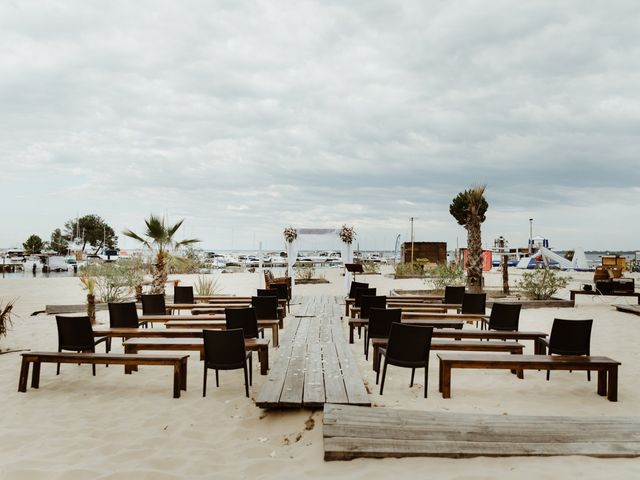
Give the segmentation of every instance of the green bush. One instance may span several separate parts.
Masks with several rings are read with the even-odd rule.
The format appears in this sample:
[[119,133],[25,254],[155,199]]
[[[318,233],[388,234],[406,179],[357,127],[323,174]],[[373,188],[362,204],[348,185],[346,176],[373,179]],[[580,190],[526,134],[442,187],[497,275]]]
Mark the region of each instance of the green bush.
[[566,287],[569,283],[572,277],[562,277],[556,272],[545,267],[541,269],[537,269],[531,272],[524,272],[521,280],[517,282],[516,286],[520,290],[529,298],[539,300],[545,300],[549,299],[559,290]]
[[444,290],[446,286],[460,286],[465,285],[465,278],[463,269],[455,265],[439,264],[437,266],[429,270],[425,282],[430,282],[436,290]]
[[299,265],[294,266],[295,275],[297,279],[305,280],[309,280],[315,278],[316,272],[316,268],[312,265]]
[[362,262],[363,268],[365,274],[376,274],[380,273],[380,266],[379,262],[375,262],[367,260]]
[[143,283],[143,263],[138,259],[121,259],[116,262],[96,263],[81,269],[82,277],[94,279],[95,285],[96,300],[103,302],[121,302],[129,296],[135,294],[135,288]]
[[422,266],[417,263],[400,263],[395,266],[395,276],[423,276],[424,272]]
[[212,275],[200,275],[197,279],[194,286],[195,292],[198,295],[203,295],[210,296],[218,294],[221,290],[219,283],[219,277],[215,277]]

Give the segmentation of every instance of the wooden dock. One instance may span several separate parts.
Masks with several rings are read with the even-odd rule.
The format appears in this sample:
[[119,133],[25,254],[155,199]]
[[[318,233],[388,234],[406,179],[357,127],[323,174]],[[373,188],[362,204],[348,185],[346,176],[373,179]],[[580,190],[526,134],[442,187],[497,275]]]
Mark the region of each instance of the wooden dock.
[[356,458],[413,457],[419,456],[461,458],[484,456],[492,457],[515,456],[550,456],[581,455],[606,458],[640,457],[640,419],[636,417],[585,417],[496,415],[415,411],[384,408],[364,408],[346,405],[335,405],[325,404],[323,428],[325,460],[350,460]]
[[300,303],[294,311],[294,316],[287,326],[288,339],[281,345],[276,359],[256,400],[256,405],[263,408],[320,408],[326,403],[345,404],[367,406],[371,405],[364,383],[343,332],[344,327],[340,319],[340,310],[339,297],[298,297],[295,303]]

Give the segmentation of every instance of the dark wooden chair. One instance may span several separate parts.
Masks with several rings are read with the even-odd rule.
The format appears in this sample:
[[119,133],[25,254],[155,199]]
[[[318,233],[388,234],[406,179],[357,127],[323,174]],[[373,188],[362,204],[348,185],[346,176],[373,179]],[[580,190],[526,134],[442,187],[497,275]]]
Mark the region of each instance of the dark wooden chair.
[[488,330],[505,331],[518,331],[519,325],[519,317],[521,309],[521,304],[494,303],[492,307],[488,325]]
[[443,303],[448,304],[461,304],[465,293],[465,286],[445,286],[445,290]]
[[[86,352],[95,353],[95,346],[105,341],[105,351],[107,348],[107,337],[94,337],[93,330],[89,316],[56,316],[57,329],[58,335],[58,352],[62,352],[63,350],[79,352]],[[57,363],[56,375],[60,374],[60,363]],[[92,372],[95,377],[96,374],[95,363],[92,366]]]
[[143,315],[166,315],[167,313],[165,298],[164,294],[143,294],[141,297]]
[[376,295],[372,296],[366,295],[361,296],[360,315],[360,319],[369,319],[369,313],[371,308],[386,308],[387,296],[378,296]]
[[291,297],[290,286],[285,283],[274,283],[270,285],[270,289],[276,291],[276,295],[279,300],[286,300],[287,310],[290,311],[290,301]]
[[242,329],[221,330],[205,330],[203,332],[204,354],[203,397],[206,397],[207,375],[208,369],[214,369],[216,378],[216,387],[219,387],[219,370],[228,370],[243,369],[245,381],[245,392],[247,399],[249,396],[249,386],[252,382],[252,357],[251,352],[247,352],[245,348],[244,334]]
[[257,289],[257,291],[256,296],[260,297],[271,296],[277,296],[277,292],[275,288],[271,288],[269,289]]
[[256,312],[255,307],[248,307],[244,308],[225,308],[225,314],[226,328],[227,330],[234,329],[242,329],[245,338],[258,338],[258,335],[261,329],[258,328]]
[[191,304],[195,303],[194,296],[193,286],[174,286],[174,303],[179,304]]
[[251,304],[255,311],[255,315],[258,320],[268,320],[279,319],[278,314],[278,296],[253,296],[251,299]]
[[[464,293],[461,308],[459,312],[463,314],[486,314],[486,293]],[[477,327],[480,322],[476,322]]]
[[[425,368],[425,374],[424,397],[427,398],[428,373],[429,357],[433,327],[417,326],[398,323],[392,323],[389,335],[388,347],[379,349],[379,355],[385,359],[382,371],[382,379],[380,383],[380,396],[383,392],[386,374],[388,364],[412,369],[410,388],[413,386],[415,371],[416,368]],[[379,369],[376,375],[376,383],[378,383]]]
[[355,298],[355,293],[358,288],[369,288],[369,284],[368,283],[352,281],[349,293],[348,298]]
[[376,292],[377,292],[376,288],[357,288],[354,295],[354,307],[359,308],[361,308],[361,300],[362,296],[376,296]]
[[121,303],[108,303],[109,319],[109,324],[110,328],[139,328],[140,325],[135,302],[125,302]]
[[369,311],[368,324],[364,328],[364,349],[365,357],[368,361],[368,355],[370,339],[381,338],[388,338],[392,323],[400,323],[402,311],[401,309],[391,309],[371,307]]
[[[579,356],[583,355],[590,356],[590,341],[593,319],[577,320],[560,319],[556,318],[553,323],[549,339],[544,341],[548,346],[547,354],[568,355],[575,355]],[[587,374],[588,381],[592,380],[588,369]],[[546,379],[549,380],[550,372],[548,369]]]

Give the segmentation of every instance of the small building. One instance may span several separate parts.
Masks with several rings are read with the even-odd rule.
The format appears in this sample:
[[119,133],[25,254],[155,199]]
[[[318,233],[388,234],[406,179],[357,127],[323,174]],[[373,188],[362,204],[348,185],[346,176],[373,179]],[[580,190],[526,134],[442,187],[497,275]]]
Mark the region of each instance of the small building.
[[427,261],[430,263],[445,264],[447,263],[447,246],[446,242],[413,242],[413,258],[412,255],[412,242],[404,242],[401,247],[401,258],[404,263],[411,263],[411,258],[415,262],[419,260],[424,262]]

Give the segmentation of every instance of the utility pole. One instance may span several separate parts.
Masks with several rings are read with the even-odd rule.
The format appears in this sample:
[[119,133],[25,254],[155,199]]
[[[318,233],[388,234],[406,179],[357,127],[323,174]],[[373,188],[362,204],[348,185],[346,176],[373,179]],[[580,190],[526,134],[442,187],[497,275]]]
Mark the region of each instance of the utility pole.
[[529,255],[530,257],[532,253],[532,247],[533,249],[532,242],[532,228],[533,218],[529,218],[530,228],[529,245],[528,249]]
[[503,294],[509,295],[508,267],[508,257],[505,250],[505,240],[503,236],[499,236],[498,243],[501,260],[501,264],[503,285]]

